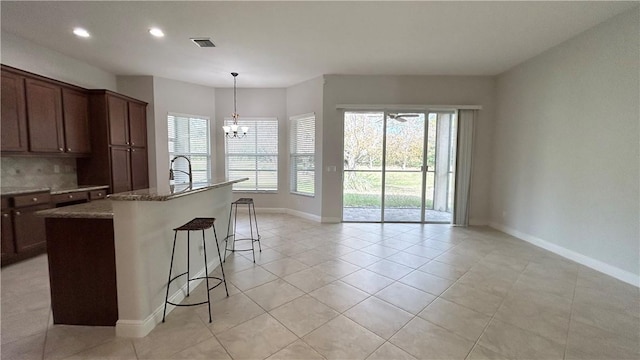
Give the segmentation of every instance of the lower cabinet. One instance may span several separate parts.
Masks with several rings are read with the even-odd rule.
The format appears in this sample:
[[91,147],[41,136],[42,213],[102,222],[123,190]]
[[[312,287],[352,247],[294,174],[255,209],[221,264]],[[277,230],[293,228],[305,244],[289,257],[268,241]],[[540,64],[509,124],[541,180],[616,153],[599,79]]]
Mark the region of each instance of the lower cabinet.
[[1,245],[2,261],[4,263],[6,259],[10,259],[16,255],[16,249],[13,228],[13,218],[11,210],[7,209],[2,209],[1,227],[2,225],[1,233],[2,237],[1,241]]
[[45,193],[37,193],[6,198],[2,199],[3,208],[2,213],[1,265],[3,266],[46,252],[46,234],[44,218],[34,215],[38,211],[51,208],[51,198],[49,192]]

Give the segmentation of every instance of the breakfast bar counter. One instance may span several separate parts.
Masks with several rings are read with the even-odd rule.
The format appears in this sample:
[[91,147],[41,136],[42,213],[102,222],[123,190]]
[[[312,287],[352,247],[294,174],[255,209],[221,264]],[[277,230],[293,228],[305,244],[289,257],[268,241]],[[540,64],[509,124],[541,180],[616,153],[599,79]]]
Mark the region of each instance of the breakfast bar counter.
[[[215,227],[221,247],[226,232],[232,195],[231,185],[248,179],[234,179],[219,179],[211,182],[168,186],[163,189],[148,189],[112,194],[107,199],[39,212],[40,216],[46,217],[52,291],[52,303],[55,324],[115,325],[117,335],[127,337],[144,337],[162,320],[162,313],[173,240],[173,229],[197,217],[216,217]],[[202,248],[192,248],[191,253],[191,273],[204,275],[204,263],[201,259]],[[212,234],[206,233],[209,269],[215,269],[219,264]],[[171,288],[170,301],[180,303],[186,292],[186,282]],[[186,254],[184,245],[176,248],[174,268],[186,268]],[[76,292],[86,294],[76,299],[72,294]],[[201,235],[193,233],[193,240],[199,241]]]

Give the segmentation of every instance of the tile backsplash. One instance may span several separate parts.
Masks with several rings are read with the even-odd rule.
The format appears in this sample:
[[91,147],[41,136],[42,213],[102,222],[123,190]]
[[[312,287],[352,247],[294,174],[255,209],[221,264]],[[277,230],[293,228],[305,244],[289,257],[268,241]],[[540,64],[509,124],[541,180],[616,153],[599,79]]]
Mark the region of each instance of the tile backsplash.
[[53,189],[77,187],[76,159],[72,158],[45,158],[17,157],[4,156],[0,158],[1,162],[1,175],[0,180],[2,186],[21,187],[38,187],[45,186]]

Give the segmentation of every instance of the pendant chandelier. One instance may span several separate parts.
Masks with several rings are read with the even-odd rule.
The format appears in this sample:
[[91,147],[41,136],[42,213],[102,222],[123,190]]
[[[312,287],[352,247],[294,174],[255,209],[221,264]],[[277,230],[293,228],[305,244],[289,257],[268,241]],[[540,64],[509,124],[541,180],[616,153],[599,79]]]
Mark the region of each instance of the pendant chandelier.
[[234,105],[234,112],[232,113],[233,123],[230,125],[224,125],[223,128],[226,138],[241,138],[245,137],[249,129],[247,126],[238,127],[238,121],[239,114],[237,113],[236,102],[236,91],[237,93],[236,84],[236,78],[239,74],[235,72],[230,73],[234,78],[234,91],[233,95]]

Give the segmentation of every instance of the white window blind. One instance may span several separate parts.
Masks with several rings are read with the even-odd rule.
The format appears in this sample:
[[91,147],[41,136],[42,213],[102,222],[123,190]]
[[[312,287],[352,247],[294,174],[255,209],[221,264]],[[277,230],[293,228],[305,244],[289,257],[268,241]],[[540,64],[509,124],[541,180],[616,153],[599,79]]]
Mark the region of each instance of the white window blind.
[[[245,138],[225,138],[226,172],[228,178],[249,178],[249,180],[233,184],[232,190],[245,191],[277,191],[278,187],[278,122],[276,118],[262,118],[258,119],[238,119],[238,126],[249,126],[249,131]],[[233,122],[231,118],[227,118],[224,125],[229,125]]]
[[[169,160],[173,159],[176,155],[182,155],[187,157],[191,160],[192,168],[193,182],[208,182],[211,177],[210,129],[209,126],[209,118],[200,116],[168,114],[168,138]],[[176,184],[183,183],[188,183],[188,162],[183,159],[179,159],[174,162],[173,167],[174,170],[181,170],[174,172],[174,180]]]
[[290,145],[290,189],[291,193],[313,196],[315,195],[315,114],[308,114],[291,118]]

